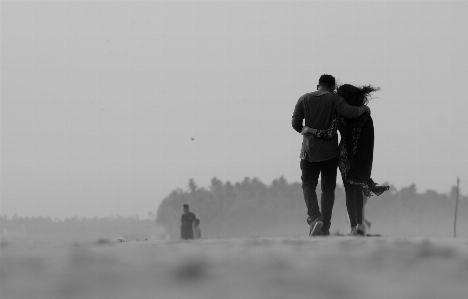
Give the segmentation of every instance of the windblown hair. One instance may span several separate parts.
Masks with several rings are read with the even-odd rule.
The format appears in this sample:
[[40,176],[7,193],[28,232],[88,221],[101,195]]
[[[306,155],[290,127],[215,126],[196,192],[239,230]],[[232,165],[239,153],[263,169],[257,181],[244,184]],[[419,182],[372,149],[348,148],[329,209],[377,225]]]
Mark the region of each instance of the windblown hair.
[[347,103],[352,106],[360,106],[367,105],[372,93],[381,89],[378,87],[374,87],[370,85],[359,87],[354,86],[350,84],[342,84],[337,90],[337,94],[344,98]]

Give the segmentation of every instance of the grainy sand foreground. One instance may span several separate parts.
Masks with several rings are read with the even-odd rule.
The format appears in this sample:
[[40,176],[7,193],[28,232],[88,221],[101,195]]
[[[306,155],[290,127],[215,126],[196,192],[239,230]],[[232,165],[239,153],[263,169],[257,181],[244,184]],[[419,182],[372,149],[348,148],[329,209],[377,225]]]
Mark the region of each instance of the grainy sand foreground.
[[21,245],[13,243],[2,243],[0,255],[0,299],[22,298],[47,299],[62,298],[111,299],[165,298],[217,298],[348,298],[371,299],[396,298],[468,298],[468,239],[382,238],[325,237],[312,238],[297,238],[208,239],[191,242],[157,241],[132,241],[121,243],[105,240],[87,243],[60,245]]

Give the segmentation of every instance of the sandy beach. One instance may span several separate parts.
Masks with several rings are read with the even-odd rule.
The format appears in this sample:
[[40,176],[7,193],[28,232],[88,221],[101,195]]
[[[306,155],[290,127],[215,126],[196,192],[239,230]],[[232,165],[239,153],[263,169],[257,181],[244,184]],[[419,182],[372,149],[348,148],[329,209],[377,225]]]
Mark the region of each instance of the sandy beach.
[[347,298],[466,298],[468,291],[468,238],[427,238],[341,237],[328,237],[210,239],[191,241],[131,240],[124,242],[106,239],[70,244],[25,244],[2,242],[0,256],[0,295],[1,299],[48,298],[110,298],[114,299],[141,298]]

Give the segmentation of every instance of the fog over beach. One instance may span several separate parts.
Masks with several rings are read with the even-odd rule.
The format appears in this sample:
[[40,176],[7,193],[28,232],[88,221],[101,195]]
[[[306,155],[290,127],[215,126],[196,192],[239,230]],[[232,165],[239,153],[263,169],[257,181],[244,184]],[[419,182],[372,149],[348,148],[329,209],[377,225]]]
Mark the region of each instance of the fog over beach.
[[213,177],[232,182],[241,181],[245,176],[258,178],[267,185],[281,175],[291,182],[300,181],[299,156],[301,136],[290,127],[291,117],[297,98],[315,89],[319,75],[326,73],[333,74],[341,83],[372,84],[382,88],[370,103],[376,134],[373,177],[380,183],[387,181],[399,188],[415,183],[420,192],[428,189],[448,193],[460,175],[463,195],[467,193],[468,163],[467,119],[468,104],[464,90],[468,72],[468,3],[464,1],[1,1],[1,215],[68,217],[77,216],[102,217],[114,214],[147,216],[174,189],[183,188],[191,177],[201,186],[207,186]]
[[[0,299],[125,299],[132,298],[197,299],[283,299],[287,298],[360,299],[466,299],[468,292],[468,95],[464,88],[468,79],[468,1],[324,1],[189,0],[185,1],[95,0],[0,0]],[[372,127],[373,160],[370,164],[375,182],[390,187],[382,195],[369,197],[365,210],[365,236],[348,236],[362,226],[351,225],[344,186],[339,171],[329,237],[320,218],[311,219],[304,200],[300,162],[302,136],[292,128],[292,113],[300,97],[317,89],[322,74],[332,74],[339,84],[377,86],[370,103]],[[202,238],[183,240],[195,230]],[[321,183],[316,189],[320,201]]]

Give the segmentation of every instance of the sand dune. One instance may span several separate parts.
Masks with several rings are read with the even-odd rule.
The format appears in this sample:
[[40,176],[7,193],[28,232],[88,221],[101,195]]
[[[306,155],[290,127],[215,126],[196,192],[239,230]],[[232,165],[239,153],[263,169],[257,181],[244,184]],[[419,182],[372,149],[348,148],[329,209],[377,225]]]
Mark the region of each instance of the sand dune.
[[316,238],[303,237],[295,238],[206,239],[189,242],[156,240],[119,242],[105,239],[88,242],[69,244],[39,245],[2,242],[0,254],[0,299],[107,298],[118,299],[139,298],[307,298],[425,298],[468,298],[468,239],[414,238],[362,238],[342,237]]

